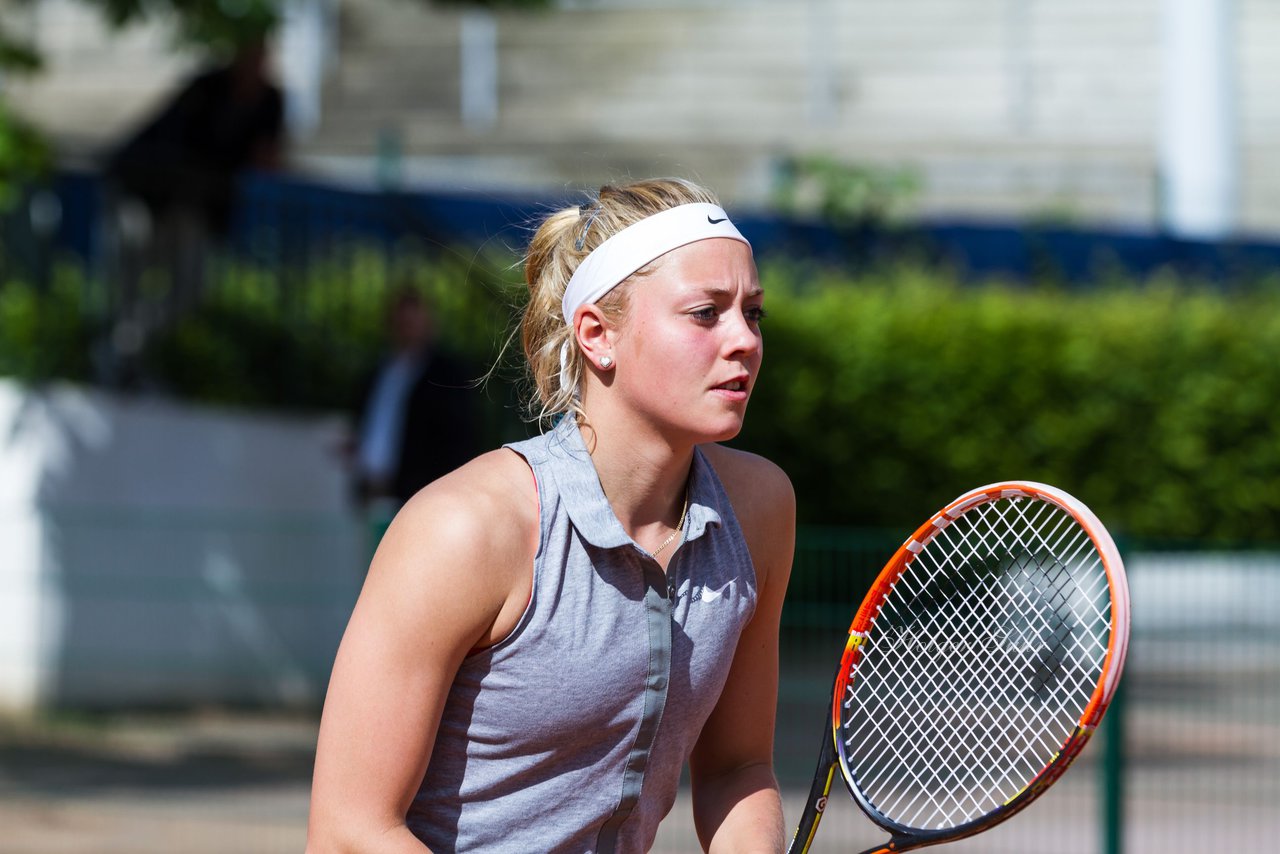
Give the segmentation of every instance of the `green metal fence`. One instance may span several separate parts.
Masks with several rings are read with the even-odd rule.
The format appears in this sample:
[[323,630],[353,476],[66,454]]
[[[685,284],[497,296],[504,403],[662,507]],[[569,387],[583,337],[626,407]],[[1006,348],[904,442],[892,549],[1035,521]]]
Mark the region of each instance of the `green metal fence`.
[[[1126,554],[1133,604],[1133,633],[1123,688],[1098,735],[1066,776],[1028,810],[999,828],[946,850],[1002,854],[1172,854],[1218,850],[1258,852],[1276,850],[1280,834],[1280,551],[1219,553],[1129,543]],[[776,766],[789,822],[795,821],[809,782],[829,691],[848,623],[870,582],[906,533],[806,529],[800,534],[792,587],[784,613]],[[70,513],[51,516],[49,542],[76,571],[62,578],[82,578],[83,606],[67,619],[103,621],[123,608],[141,624],[146,614],[168,615],[170,623],[189,610],[191,578],[205,584],[204,605],[226,579],[191,561],[177,543],[181,527],[202,527],[194,518],[182,526],[112,516],[110,527],[117,547],[88,551],[75,545],[103,527],[103,520]],[[269,626],[274,638],[321,605],[334,613],[322,644],[334,644],[363,568],[355,567],[343,602],[314,602],[315,595],[285,594],[278,566],[282,546],[265,543],[267,522],[250,526],[209,519],[202,543],[236,560],[247,582],[241,597],[212,616],[231,621],[230,627]],[[846,852],[881,841],[881,833],[839,792],[824,817],[816,851]],[[121,576],[105,577],[114,566],[124,573],[133,550],[158,537],[175,537],[172,562],[149,568],[146,582],[122,587]],[[666,854],[698,850],[686,792],[663,825],[656,851]],[[282,529],[289,550],[332,547],[331,526],[299,525]],[[217,626],[188,619],[172,642]],[[306,778],[294,781],[299,812],[305,808]],[[217,679],[215,660],[210,671],[185,674],[192,680]],[[160,665],[141,654],[131,660],[139,670]],[[259,635],[227,631],[235,643],[248,643]],[[260,850],[295,850],[302,823],[288,845]],[[315,632],[294,633],[316,646]],[[264,668],[281,657],[258,657]],[[253,586],[274,578],[271,589]]]
[[1227,553],[1153,550],[1135,545],[1127,560],[1132,595],[1134,629],[1126,678],[1127,702],[1123,707],[1125,765],[1117,798],[1123,805],[1124,825],[1115,831],[1127,852],[1273,851],[1280,847],[1280,555],[1273,553]]
[[[1067,775],[1024,813],[990,832],[946,847],[949,851],[997,854],[1170,854],[1224,850],[1258,852],[1276,850],[1280,841],[1280,552],[1213,553],[1134,542],[1125,553],[1133,604],[1131,646],[1122,688],[1099,732]],[[784,613],[776,767],[789,823],[796,820],[810,780],[827,697],[849,621],[872,579],[908,532],[807,530],[800,533],[793,584]],[[828,806],[814,849],[819,852],[856,852],[885,838],[840,791]],[[686,803],[679,803],[663,829],[659,850],[667,854],[697,850]]]

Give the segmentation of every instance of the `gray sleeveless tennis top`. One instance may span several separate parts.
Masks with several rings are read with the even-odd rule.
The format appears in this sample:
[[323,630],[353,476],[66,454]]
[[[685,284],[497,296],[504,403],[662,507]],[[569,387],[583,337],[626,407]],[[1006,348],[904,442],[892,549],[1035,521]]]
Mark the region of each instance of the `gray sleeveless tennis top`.
[[685,541],[672,558],[667,573],[627,535],[609,505],[574,420],[567,416],[548,434],[509,446],[527,460],[535,475],[540,506],[540,541],[533,569],[533,596],[513,632],[496,645],[466,658],[453,682],[425,777],[407,815],[408,828],[435,852],[642,852],[652,845],[658,825],[674,803],[682,767],[724,686],[740,633],[753,614],[757,599],[756,575],[737,521],[719,479],[701,451],[694,453]]

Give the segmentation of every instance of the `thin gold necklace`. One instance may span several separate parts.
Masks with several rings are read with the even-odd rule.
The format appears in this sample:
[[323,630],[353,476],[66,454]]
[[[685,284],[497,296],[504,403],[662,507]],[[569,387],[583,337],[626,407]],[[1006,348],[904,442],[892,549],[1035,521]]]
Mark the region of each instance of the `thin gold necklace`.
[[673,542],[683,532],[688,506],[688,489],[686,489],[683,506],[680,518],[675,530],[671,533],[663,543],[650,553],[655,558]]

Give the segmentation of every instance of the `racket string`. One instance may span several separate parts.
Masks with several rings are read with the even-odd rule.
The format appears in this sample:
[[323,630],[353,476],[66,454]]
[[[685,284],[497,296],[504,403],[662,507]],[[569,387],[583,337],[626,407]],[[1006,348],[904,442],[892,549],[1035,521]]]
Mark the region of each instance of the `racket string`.
[[[878,765],[871,767],[863,778],[870,786],[878,783],[877,777],[892,761],[911,774],[916,765],[932,753],[939,753],[948,742],[957,745],[958,758],[964,761],[967,767],[998,768],[1009,764],[1008,759],[1016,759],[1018,753],[1025,752],[1026,745],[1015,745],[1017,753],[1004,752],[1004,762],[997,762],[989,755],[977,757],[980,761],[964,754],[983,752],[982,741],[974,741],[972,727],[966,728],[956,724],[948,725],[944,723],[936,732],[933,739],[917,746],[909,741],[905,742],[906,750],[895,754],[887,753]],[[899,732],[892,733],[881,730],[879,734],[883,739],[900,740],[907,735],[906,729],[909,719],[918,717],[921,708],[907,708],[904,713],[895,717]],[[928,679],[922,683],[907,685],[903,693],[905,697],[921,697],[946,687]],[[908,672],[937,673],[940,669],[936,662],[932,662],[926,657],[907,662]],[[974,788],[989,789],[991,784],[984,784],[982,779],[960,780],[955,788],[962,791]],[[1032,720],[999,720],[1000,724],[1016,732],[1026,730]],[[982,673],[976,673],[967,688],[976,693],[982,689]],[[954,806],[966,811],[975,805],[953,797]],[[899,804],[894,801],[882,805],[885,810],[894,810]],[[954,811],[939,803],[936,807],[951,816]],[[918,647],[918,651],[929,651],[929,647]],[[915,773],[916,782],[920,782],[920,775]],[[915,816],[907,815],[907,821]],[[1055,746],[1046,744],[1046,749]],[[1033,770],[1028,767],[1023,773]]]
[[1012,797],[1050,761],[1078,720],[1097,680],[1109,635],[1109,602],[1104,568],[1086,532],[1066,513],[1045,502],[1001,501],[975,508],[936,533],[901,576],[873,618],[854,681],[845,689],[843,737],[848,767],[863,793],[888,818],[913,827],[947,827],[970,820]]
[[[905,749],[882,756],[879,764],[871,768],[863,778],[870,785],[882,784],[884,780],[876,778],[886,770],[897,767],[919,785],[928,769],[918,770],[920,764],[930,756],[944,750],[947,744],[956,745],[957,758],[962,761],[962,767],[977,767],[994,768],[1006,763],[994,763],[991,756],[973,756],[984,751],[982,743],[974,740],[972,727],[965,727],[959,720],[941,721],[931,738],[927,734],[922,742],[907,740],[906,719],[918,716],[924,709],[918,703],[895,718],[898,732],[888,732],[882,729],[880,735],[900,742]],[[950,802],[936,802],[932,805],[949,816],[972,809],[975,804],[952,794],[947,797]],[[992,784],[971,776],[958,778],[948,792],[964,792],[975,788],[988,789]],[[931,679],[921,683],[907,686],[906,697],[920,697],[943,687]],[[892,812],[897,810],[901,802],[909,793],[906,788],[898,786],[898,797],[882,804],[882,809]],[[909,662],[923,672],[937,671],[937,667],[926,659]],[[928,804],[923,802],[914,813],[904,816],[907,823],[911,823]],[[1027,722],[1011,722],[1007,725],[1025,727]]]
[[[937,752],[940,748],[939,741],[948,741],[961,745],[961,750],[972,741],[970,732],[957,725],[948,727],[944,725],[937,733],[934,741],[928,741],[917,747],[911,742],[906,742],[907,751],[896,755],[886,754],[879,766],[872,766],[866,778],[871,782],[877,772],[883,769],[890,758],[908,770],[912,769],[917,759],[926,756],[930,751]],[[912,650],[926,655],[904,663],[906,672],[927,673],[939,673],[940,669],[937,663],[929,660],[928,652],[940,652],[939,647],[911,646]],[[903,695],[910,698],[927,696],[935,690],[941,690],[945,687],[927,678],[925,682],[906,686]],[[920,710],[916,708],[894,718],[901,733],[880,732],[881,737],[897,738],[906,736],[906,727],[910,719],[918,716]],[[980,674],[976,675],[975,684],[967,687],[975,690],[981,688]],[[886,808],[892,808],[895,804],[888,804]]]

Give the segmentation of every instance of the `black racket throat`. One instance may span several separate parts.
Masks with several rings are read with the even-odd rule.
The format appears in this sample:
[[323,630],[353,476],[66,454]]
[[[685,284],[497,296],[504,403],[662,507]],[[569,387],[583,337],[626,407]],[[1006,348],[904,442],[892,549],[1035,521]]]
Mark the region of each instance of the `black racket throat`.
[[[824,717],[824,724],[818,752],[818,761],[798,826],[787,849],[787,854],[802,854],[808,850],[816,833],[817,827],[825,811],[834,779],[839,773],[840,758],[835,742],[837,734],[829,711]],[[831,696],[838,688],[843,668],[843,661],[832,683]]]

